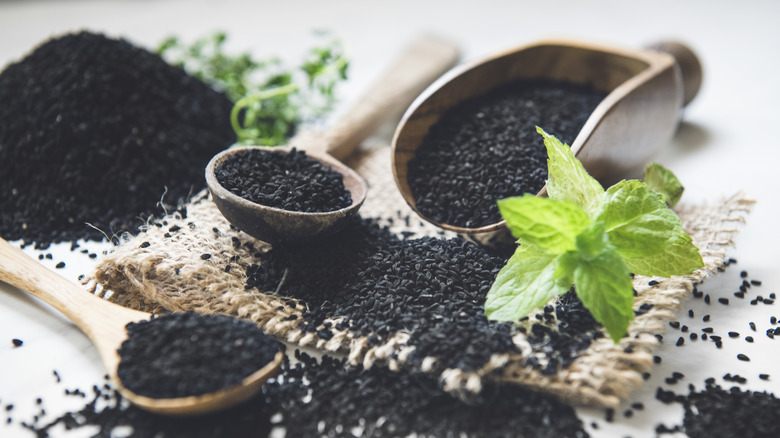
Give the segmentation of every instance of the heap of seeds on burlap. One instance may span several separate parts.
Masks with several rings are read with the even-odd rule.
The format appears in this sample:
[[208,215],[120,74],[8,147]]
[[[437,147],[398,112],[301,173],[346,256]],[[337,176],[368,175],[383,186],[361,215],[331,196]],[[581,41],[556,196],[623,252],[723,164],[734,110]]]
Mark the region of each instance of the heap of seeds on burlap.
[[501,218],[496,204],[497,200],[526,193],[536,194],[543,186],[547,177],[547,153],[536,133],[535,126],[540,126],[566,143],[571,144],[594,109],[607,94],[588,86],[541,80],[521,80],[500,87],[484,95],[464,101],[452,107],[431,128],[408,166],[408,180],[417,209],[425,216],[437,222],[468,228],[475,228],[500,222]]
[[236,141],[228,116],[233,105],[225,96],[155,55],[124,40],[111,39],[99,34],[82,32],[62,36],[43,43],[22,60],[8,66],[0,75],[0,151],[0,235],[9,240],[35,241],[39,244],[82,239],[102,240],[103,232],[110,236],[127,231],[134,232],[151,213],[162,213],[159,202],[172,206],[204,187],[203,169],[212,156]]
[[120,360],[117,372],[120,380],[125,387],[137,394],[155,398],[175,398],[214,392],[238,384],[246,377],[270,363],[281,349],[281,344],[268,336],[253,323],[224,315],[203,315],[191,312],[170,314],[145,321],[131,323],[126,326],[128,337],[118,351]]
[[251,149],[228,156],[214,171],[217,180],[225,189],[238,196],[261,205],[292,211],[305,212],[325,212],[338,210],[351,205],[351,195],[345,188],[341,174],[307,155],[301,150],[293,149],[288,152],[274,152],[263,150]]
[[[570,364],[594,339],[603,336],[594,320],[573,293],[568,293],[525,324],[500,323],[486,320],[483,309],[485,296],[506,259],[485,249],[458,239],[440,239],[429,237],[402,239],[372,221],[359,219],[343,231],[320,241],[301,246],[276,247],[261,255],[260,263],[247,268],[247,287],[302,299],[306,304],[299,326],[325,340],[333,338],[333,330],[349,330],[360,336],[367,336],[369,346],[382,344],[398,331],[411,334],[408,344],[417,347],[407,360],[419,367],[426,356],[436,356],[441,367],[475,370],[485,365],[493,354],[520,352],[511,338],[520,331],[525,332],[534,351],[545,358],[541,361],[535,356],[528,358],[528,364],[546,373],[554,373]],[[327,318],[339,319],[338,323],[331,325]]]

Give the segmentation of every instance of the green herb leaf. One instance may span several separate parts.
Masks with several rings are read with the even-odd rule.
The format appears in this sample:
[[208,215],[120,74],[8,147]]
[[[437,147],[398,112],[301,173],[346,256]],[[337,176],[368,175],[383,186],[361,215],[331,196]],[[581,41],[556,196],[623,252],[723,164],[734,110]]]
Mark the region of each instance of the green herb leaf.
[[658,193],[662,194],[666,202],[669,206],[674,207],[679,201],[683,193],[684,188],[674,173],[657,163],[650,163],[644,170],[644,175],[643,179],[646,184]]
[[536,246],[528,244],[519,246],[513,255],[499,273],[486,298],[485,309],[486,316],[491,320],[504,321],[510,321],[520,319],[535,309],[543,306],[553,297],[564,293],[569,290],[570,283],[561,282],[554,278],[557,256],[549,253]]
[[[287,67],[276,57],[256,61],[248,52],[235,55],[227,54],[224,47],[227,37],[224,32],[216,32],[187,45],[174,36],[162,41],[157,52],[170,63],[185,69],[189,73],[225,93],[235,104],[231,114],[231,123],[238,138],[238,144],[274,146],[286,143],[304,121],[313,121],[331,110],[335,101],[334,91],[337,84],[346,78],[348,62],[340,41],[332,38],[321,45],[310,49],[299,67]],[[319,32],[320,37],[328,37],[327,32]]]
[[628,326],[633,318],[633,288],[629,270],[619,252],[609,243],[602,223],[597,222],[577,237],[578,259],[573,271],[573,278],[577,295],[596,320],[603,325],[616,343],[625,335]]
[[631,180],[621,182],[609,188],[595,220],[604,223],[611,243],[625,259],[626,263],[634,273],[649,276],[667,276],[688,274],[694,270],[703,267],[703,261],[698,251],[682,228],[679,218],[675,213],[667,208],[662,196],[640,181]]
[[568,201],[556,201],[527,194],[522,197],[514,197],[498,201],[498,206],[501,214],[515,237],[550,252],[557,254],[574,248],[575,238],[591,221],[589,216],[582,208]]
[[685,275],[703,266],[701,256],[689,237],[683,230],[678,216],[666,206],[663,196],[641,181],[622,181],[605,192],[598,182],[588,175],[569,147],[537,128],[548,150],[548,199],[528,195],[499,201],[499,209],[520,245],[505,267],[501,270],[487,296],[485,311],[490,320],[515,320],[525,316],[574,284],[576,293],[598,322],[602,324],[616,343],[624,336],[633,317],[633,290],[630,272],[652,276]]
[[547,189],[548,195],[551,199],[566,200],[576,204],[590,214],[596,210],[603,197],[604,189],[598,182],[587,173],[582,164],[574,155],[569,146],[562,143],[555,137],[548,134],[537,126],[537,132],[542,135],[548,154],[548,174]]

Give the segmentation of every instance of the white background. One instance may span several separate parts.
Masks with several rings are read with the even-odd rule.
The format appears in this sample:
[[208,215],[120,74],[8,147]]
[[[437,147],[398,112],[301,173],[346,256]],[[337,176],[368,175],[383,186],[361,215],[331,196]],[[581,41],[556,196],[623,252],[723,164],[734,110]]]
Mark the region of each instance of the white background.
[[[722,351],[709,342],[687,343],[682,349],[673,345],[679,334],[670,331],[660,354],[665,361],[653,370],[653,377],[630,401],[642,401],[647,408],[626,420],[619,410],[614,424],[606,424],[601,410],[580,410],[585,422],[598,421],[599,430],[588,429],[595,436],[655,436],[653,428],[660,420],[669,425],[681,423],[681,409],[678,405],[664,406],[653,399],[654,390],[675,370],[687,376],[673,388],[684,393],[689,382],[701,388],[706,377],[716,377],[726,388],[732,385],[719,379],[727,371],[748,378],[747,388],[780,392],[780,339],[770,342],[763,333],[769,326],[769,315],[780,316],[780,303],[774,306],[752,306],[731,296],[740,284],[740,269],[763,281],[759,294],[780,291],[780,244],[777,134],[780,129],[780,86],[778,82],[780,67],[780,1],[565,1],[561,0],[464,2],[423,0],[369,1],[240,1],[236,0],[122,1],[0,1],[0,66],[18,60],[47,37],[81,29],[98,30],[152,49],[166,36],[177,35],[189,41],[217,29],[229,31],[229,49],[250,50],[259,56],[278,55],[296,61],[311,42],[311,29],[334,30],[348,45],[352,58],[350,82],[340,89],[344,105],[357,97],[383,70],[407,41],[420,32],[433,32],[459,42],[466,61],[545,37],[565,37],[636,48],[660,39],[678,39],[690,45],[702,59],[705,75],[702,91],[686,110],[678,135],[655,160],[674,170],[687,188],[683,203],[716,202],[739,191],[758,201],[729,254],[740,262],[735,268],[705,282],[702,288],[710,295],[731,297],[732,306],[705,305],[699,300],[689,300],[678,317],[694,330],[705,326],[699,317],[710,312],[716,330],[741,332],[737,340],[725,339]],[[89,387],[105,374],[86,337],[54,312],[6,285],[0,285],[0,408],[0,437],[32,436],[17,424],[37,413],[34,400],[43,395],[49,415],[79,402],[62,396],[63,387]],[[89,260],[65,249],[48,250],[54,253],[53,265],[61,259],[69,263],[62,273],[72,278],[88,270]],[[747,320],[759,325],[753,346],[741,340],[748,333]],[[14,402],[13,424],[6,426],[5,404]],[[753,359],[748,363],[736,360],[737,351],[746,353]],[[63,376],[63,385],[54,385],[53,368]],[[12,348],[11,338],[20,338],[26,343],[20,348]],[[756,378],[760,371],[773,376],[766,382]],[[697,318],[689,320],[686,311],[693,307]]]

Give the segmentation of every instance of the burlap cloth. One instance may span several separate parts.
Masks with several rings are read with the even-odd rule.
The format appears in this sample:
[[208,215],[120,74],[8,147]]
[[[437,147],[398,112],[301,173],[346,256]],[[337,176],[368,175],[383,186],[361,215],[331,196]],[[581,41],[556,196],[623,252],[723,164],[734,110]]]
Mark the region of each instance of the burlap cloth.
[[[408,333],[397,333],[383,345],[368,347],[367,339],[350,332],[332,329],[334,336],[328,340],[303,332],[291,315],[300,312],[303,306],[284,306],[291,299],[245,288],[247,265],[256,262],[255,253],[269,249],[267,245],[231,228],[204,190],[186,205],[186,218],[179,212],[168,214],[162,220],[151,222],[136,236],[124,238],[114,250],[101,260],[88,280],[93,292],[122,305],[143,310],[191,311],[229,314],[255,322],[266,331],[289,343],[347,355],[350,361],[369,367],[377,365],[400,369],[413,348],[407,345]],[[659,284],[647,285],[651,279],[637,276],[633,281],[636,291],[635,310],[645,302],[653,305],[647,312],[637,316],[629,329],[629,335],[615,345],[608,336],[596,340],[567,367],[547,376],[525,363],[533,353],[521,332],[513,338],[523,354],[496,354],[481,370],[468,372],[456,369],[447,369],[439,375],[445,389],[463,394],[480,391],[483,379],[497,379],[524,384],[555,395],[572,404],[615,406],[643,383],[642,373],[653,367],[653,352],[660,342],[655,335],[664,333],[667,321],[674,319],[681,303],[704,278],[717,273],[726,259],[725,249],[729,245],[753,202],[738,194],[718,203],[678,208],[684,227],[704,256],[705,268],[688,276],[657,280]],[[369,195],[361,211],[363,217],[378,218],[395,231],[412,231],[418,235],[442,235],[439,229],[418,220],[403,200],[392,179],[389,148],[385,146],[360,151],[347,163],[368,180]],[[430,357],[422,362],[422,371],[433,371],[436,358]],[[253,245],[235,245],[234,236]],[[397,219],[408,215],[414,218],[409,224]]]

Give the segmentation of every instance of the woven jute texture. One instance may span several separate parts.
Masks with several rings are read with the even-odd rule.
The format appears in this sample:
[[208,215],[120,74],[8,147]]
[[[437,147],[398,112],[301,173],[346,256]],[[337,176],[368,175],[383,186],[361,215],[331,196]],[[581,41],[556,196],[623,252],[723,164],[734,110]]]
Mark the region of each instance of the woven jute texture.
[[[329,340],[301,330],[299,322],[303,305],[290,306],[294,299],[246,288],[246,268],[257,260],[257,255],[271,247],[231,227],[218,211],[205,190],[195,196],[185,207],[149,224],[135,237],[127,237],[99,263],[88,280],[93,292],[122,305],[143,310],[191,311],[228,314],[255,322],[267,332],[289,343],[347,356],[352,363],[401,369],[414,346],[408,346],[409,334],[401,332],[389,337],[383,345],[370,345],[367,338],[346,330],[332,329],[333,335]],[[527,385],[555,395],[573,404],[615,406],[643,383],[642,374],[653,366],[653,352],[659,341],[655,335],[663,333],[667,322],[674,319],[681,303],[699,282],[722,269],[728,249],[753,202],[738,194],[712,204],[689,206],[677,210],[684,226],[703,256],[705,268],[683,277],[653,279],[636,276],[633,283],[637,292],[634,309],[643,305],[647,311],[636,316],[629,329],[629,335],[616,344],[607,336],[597,339],[569,365],[552,374],[544,374],[527,361],[536,354],[521,332],[512,337],[521,354],[495,354],[480,370],[438,369],[435,356],[424,359],[418,371],[437,372],[445,389],[463,395],[479,392],[486,378]],[[389,147],[363,149],[347,163],[368,180],[369,196],[360,212],[363,217],[376,218],[394,231],[411,233],[415,236],[453,236],[417,219],[398,192],[392,176]],[[411,217],[411,221],[397,219]]]

